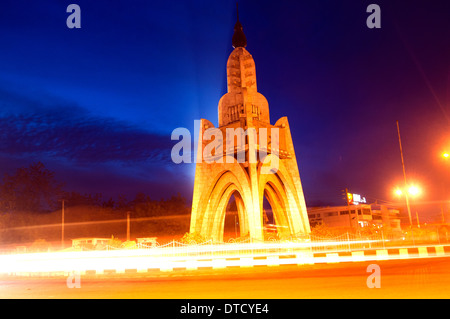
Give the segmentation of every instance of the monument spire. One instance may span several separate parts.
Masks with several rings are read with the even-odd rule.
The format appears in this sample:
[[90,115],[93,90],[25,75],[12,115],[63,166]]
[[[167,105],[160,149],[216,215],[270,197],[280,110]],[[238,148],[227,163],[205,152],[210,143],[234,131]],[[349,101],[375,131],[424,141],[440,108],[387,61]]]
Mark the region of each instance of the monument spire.
[[[311,231],[289,124],[286,117],[280,118],[273,126],[270,121],[268,100],[257,90],[255,61],[245,47],[247,43],[237,10],[237,19],[232,40],[234,49],[230,54],[227,61],[227,92],[220,99],[218,105],[218,128],[206,119],[201,119],[198,129],[197,158],[191,214],[190,234],[198,234],[215,242],[222,242],[224,237],[226,209],[231,196],[235,198],[239,223],[239,233],[241,237],[249,236],[250,240],[265,241],[263,218],[263,202],[265,197],[272,208],[274,218],[280,238],[290,238],[305,235]],[[212,144],[204,142],[210,134],[216,136]]]
[[247,42],[246,37],[243,31],[243,28],[239,20],[238,3],[236,3],[237,15],[237,21],[234,27],[234,33],[232,39],[232,44],[233,48],[241,47],[245,48],[247,46]]

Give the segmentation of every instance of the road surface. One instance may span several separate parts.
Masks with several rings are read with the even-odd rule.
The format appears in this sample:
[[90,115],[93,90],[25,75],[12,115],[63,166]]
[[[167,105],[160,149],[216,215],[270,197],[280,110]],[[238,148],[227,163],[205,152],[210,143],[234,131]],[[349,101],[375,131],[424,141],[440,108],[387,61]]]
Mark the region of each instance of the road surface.
[[[254,298],[258,299],[323,298],[450,298],[450,258],[425,258],[423,259],[397,260],[370,262],[359,262],[294,266],[261,267],[199,270],[195,271],[177,270],[165,273],[160,272],[141,274],[90,275],[80,275],[79,280],[80,287],[68,288],[66,277],[50,277],[46,278],[30,277],[0,277],[0,298],[60,298],[67,299],[86,298],[90,299],[105,298],[136,298],[181,299],[214,298],[229,299]],[[367,269],[370,264],[378,264],[380,272],[379,288],[369,288],[367,284],[368,278],[373,273]],[[76,282],[75,278],[71,282],[74,287]]]

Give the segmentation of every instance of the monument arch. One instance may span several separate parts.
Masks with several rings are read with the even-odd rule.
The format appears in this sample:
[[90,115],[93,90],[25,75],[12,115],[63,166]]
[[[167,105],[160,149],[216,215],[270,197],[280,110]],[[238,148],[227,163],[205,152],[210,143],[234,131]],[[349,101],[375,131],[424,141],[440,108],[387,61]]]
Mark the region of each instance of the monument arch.
[[[216,129],[211,122],[201,118],[197,136],[203,137],[206,130],[215,129],[215,134],[221,133],[223,137],[227,136],[227,129],[246,131],[250,129],[256,134],[255,138],[245,138],[245,145],[236,146],[232,144],[215,148],[213,156],[205,160],[203,154],[211,151],[211,146],[199,137],[197,154],[203,159],[196,162],[196,167],[192,205],[190,231],[217,242],[223,241],[223,237],[226,208],[231,196],[235,197],[239,220],[240,236],[248,236],[253,240],[264,241],[263,202],[266,197],[272,209],[275,222],[281,237],[295,236],[310,233],[310,227],[294,148],[287,117],[281,117],[273,126],[270,121],[268,100],[257,89],[255,63],[252,56],[246,49],[247,41],[238,17],[232,40],[233,49],[227,61],[227,77],[228,91],[218,102],[218,121],[219,125]],[[258,151],[261,157],[254,160],[253,151]]]

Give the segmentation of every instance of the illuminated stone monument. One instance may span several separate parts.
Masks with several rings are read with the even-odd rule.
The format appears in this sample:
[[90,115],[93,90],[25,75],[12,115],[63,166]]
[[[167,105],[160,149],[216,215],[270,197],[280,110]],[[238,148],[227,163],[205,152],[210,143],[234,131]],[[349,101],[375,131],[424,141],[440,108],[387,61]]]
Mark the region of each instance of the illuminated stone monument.
[[200,119],[199,135],[190,229],[190,233],[200,235],[218,242],[223,241],[225,215],[227,204],[233,194],[235,199],[239,218],[240,236],[248,236],[253,240],[264,240],[263,219],[263,200],[265,196],[271,205],[278,234],[282,237],[296,236],[309,233],[310,229],[305,202],[288,120],[284,117],[278,120],[274,125],[270,125],[269,109],[267,99],[257,91],[255,63],[250,53],[245,49],[247,42],[238,17],[232,40],[233,50],[228,59],[227,66],[228,92],[220,100],[218,106],[218,129],[209,120]]

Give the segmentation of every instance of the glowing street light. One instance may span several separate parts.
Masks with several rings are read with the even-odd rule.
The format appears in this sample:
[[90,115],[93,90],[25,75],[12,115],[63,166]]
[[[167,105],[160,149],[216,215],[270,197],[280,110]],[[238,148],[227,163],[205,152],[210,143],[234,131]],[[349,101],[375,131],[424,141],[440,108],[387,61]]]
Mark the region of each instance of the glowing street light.
[[407,190],[407,194],[406,193],[405,191],[398,187],[394,190],[395,195],[400,196],[404,195],[409,195],[414,197],[418,196],[421,192],[421,190],[418,186],[414,185],[410,185]]
[[420,194],[420,190],[417,186],[413,185],[409,187],[408,192],[410,195],[415,196],[419,195]]
[[450,153],[446,152],[445,151],[442,155],[443,158],[448,159],[450,157]]
[[[421,190],[418,186],[414,185],[410,185],[407,190],[407,192],[405,192],[400,188],[396,188],[394,192],[395,192],[396,195],[400,197],[401,196],[404,194],[406,199],[408,198],[408,195],[412,197],[416,197],[421,194]],[[417,224],[419,228],[420,228],[418,212],[416,211]]]

